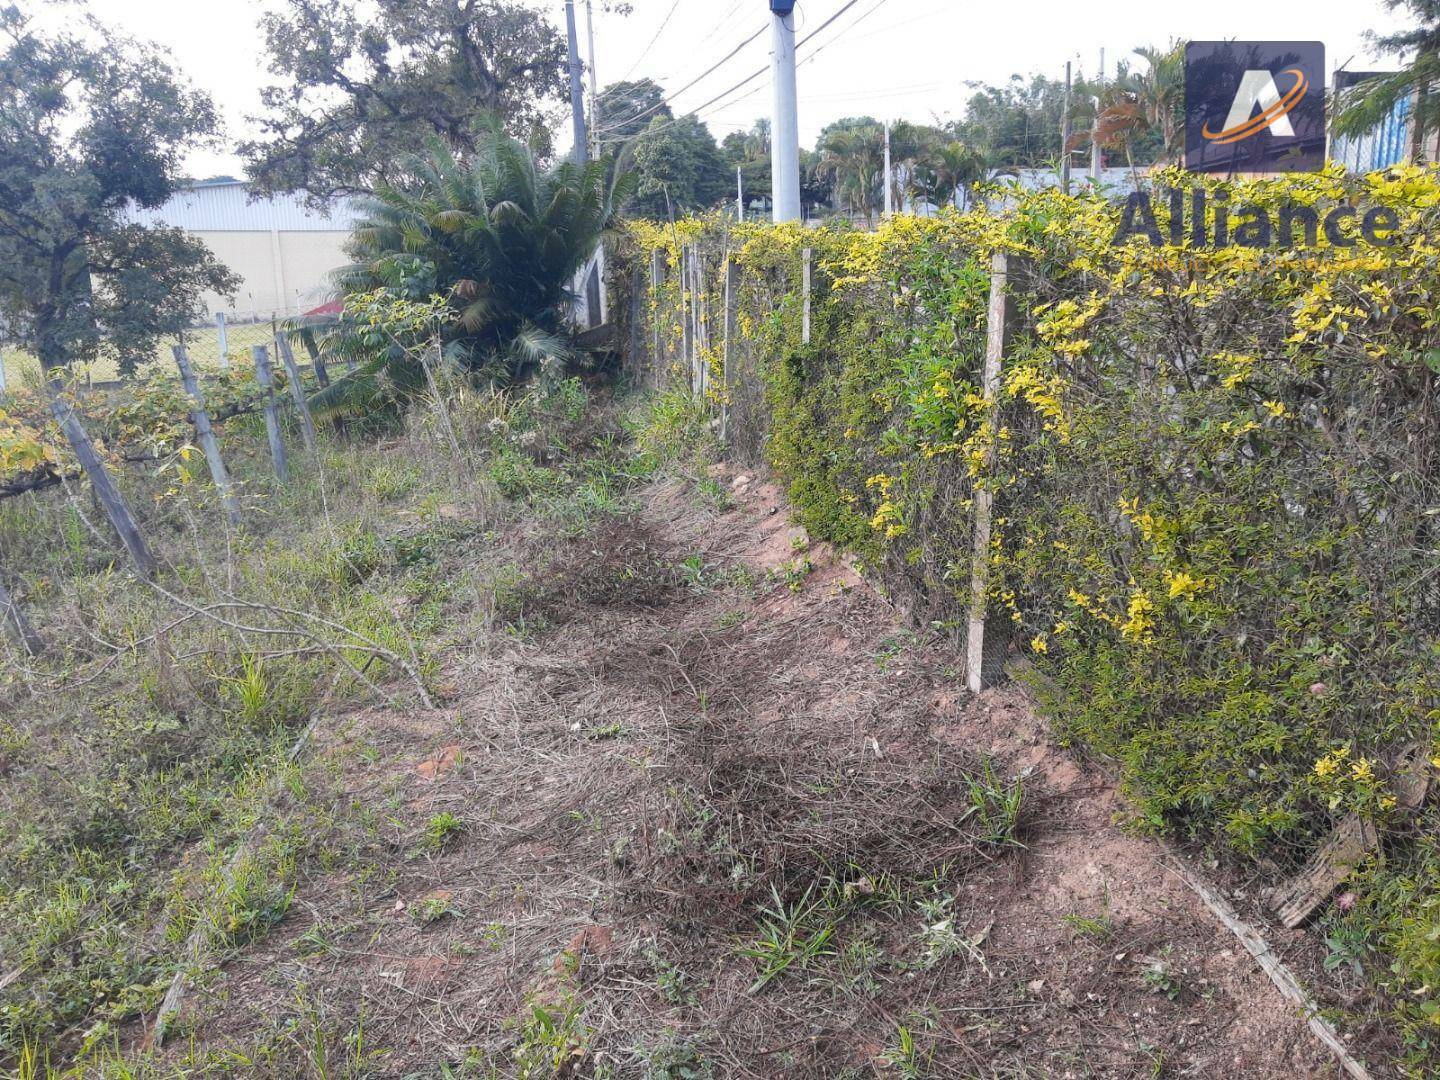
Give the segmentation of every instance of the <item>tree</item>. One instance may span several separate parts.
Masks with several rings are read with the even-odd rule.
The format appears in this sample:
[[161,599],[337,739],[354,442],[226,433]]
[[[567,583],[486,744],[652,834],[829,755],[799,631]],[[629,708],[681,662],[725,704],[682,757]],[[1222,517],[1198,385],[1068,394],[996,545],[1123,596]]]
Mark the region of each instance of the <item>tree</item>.
[[462,155],[478,145],[477,122],[487,116],[501,116],[505,130],[546,152],[549,148],[548,123],[567,92],[565,40],[540,12],[513,0],[283,0],[281,9],[261,16],[271,70],[279,81],[261,90],[267,114],[258,120],[264,136],[241,147],[251,179],[262,191],[305,190],[316,196],[374,191],[381,185],[402,183],[398,164],[424,152],[428,139],[437,138]]
[[1039,167],[1054,161],[1059,152],[1064,93],[1063,81],[1035,75],[1027,80],[1015,74],[1007,85],[1001,87],[972,84],[976,90],[967,103],[964,119],[954,125],[954,134],[959,140],[981,152],[992,166],[1003,168]]
[[1422,159],[1425,136],[1440,127],[1440,97],[1430,91],[1440,79],[1440,0],[1385,0],[1390,11],[1405,7],[1418,21],[1419,25],[1412,29],[1384,36],[1369,34],[1370,40],[1382,51],[1411,55],[1402,71],[1363,80],[1342,96],[1333,127],[1338,135],[1359,136],[1371,130],[1389,116],[1400,101],[1413,98],[1411,129],[1411,156],[1416,161]]
[[[613,193],[605,184],[605,164],[595,161],[581,168],[568,161],[545,171],[524,144],[490,129],[468,160],[460,160],[437,139],[426,158],[405,163],[405,173],[414,178],[403,187],[383,187],[368,201],[365,217],[355,228],[350,246],[356,262],[340,275],[347,297],[370,297],[379,291],[391,300],[425,304],[438,295],[450,312],[441,326],[446,355],[461,366],[503,383],[528,377],[547,359],[562,360],[571,354],[561,312],[573,277],[592,255],[600,237],[614,222],[614,199],[625,194],[624,180]],[[315,399],[321,409],[370,404],[390,386],[415,386],[414,357],[394,341]],[[328,349],[353,356],[357,333],[353,321],[327,342]]]
[[602,147],[610,152],[642,133],[650,124],[654,118],[673,119],[673,113],[666,103],[664,89],[650,78],[611,84],[602,89],[599,96],[601,122],[598,131]]
[[767,199],[772,193],[770,122],[765,119],[759,119],[749,130],[732,132],[722,141],[721,148],[729,173],[733,176],[735,169],[740,169],[747,203],[755,199]]
[[986,179],[989,169],[983,155],[963,142],[952,140],[934,148],[915,163],[911,182],[913,193],[935,206],[959,206],[963,195],[968,206],[969,192],[977,184]]
[[677,214],[714,207],[732,192],[730,172],[710,131],[693,114],[673,120],[654,117],[647,128],[632,144],[636,196],[633,205],[636,213],[660,219],[672,211]]
[[158,49],[119,35],[86,15],[80,20],[87,33],[43,33],[14,6],[0,9],[0,227],[0,317],[11,340],[33,351],[46,371],[105,352],[116,359],[123,373],[153,356],[158,339],[190,325],[198,314],[203,290],[231,293],[237,283],[200,242],[176,229],[136,223],[129,211],[158,208],[177,190],[183,154],[217,131],[217,116],[209,98],[185,85]]
[[884,132],[879,122],[869,117],[842,119],[827,126],[821,133],[817,149],[818,157],[815,171],[831,181],[839,207],[869,218],[873,215],[881,195]]

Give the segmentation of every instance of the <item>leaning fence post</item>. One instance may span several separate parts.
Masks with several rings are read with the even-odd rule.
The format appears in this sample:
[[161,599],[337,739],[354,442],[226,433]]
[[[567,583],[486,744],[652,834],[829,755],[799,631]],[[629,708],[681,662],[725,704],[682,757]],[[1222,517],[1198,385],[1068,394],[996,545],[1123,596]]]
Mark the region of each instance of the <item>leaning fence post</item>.
[[[990,551],[992,530],[993,490],[987,484],[992,469],[988,468],[974,492],[971,595],[967,637],[967,685],[972,692],[979,692],[1002,681],[1007,640],[1000,623],[986,627],[990,576]],[[992,467],[997,458],[996,449],[999,428],[998,399],[1003,361],[1009,344],[1012,308],[1008,291],[1008,281],[1012,267],[1006,252],[994,252],[991,263],[991,283],[987,321],[987,344],[982,376],[982,395],[990,407],[986,422],[990,441],[989,462]]]
[[52,378],[49,383],[50,408],[76,455],[98,499],[140,574],[147,580],[155,575],[158,565],[141,531],[121,493],[100,458],[82,424],[64,395],[60,380]]
[[220,494],[230,524],[237,527],[240,523],[240,508],[234,493],[228,472],[224,464],[194,369],[183,346],[177,345],[171,348],[185,389],[193,401],[192,419],[214,483]]
[[38,656],[45,648],[44,643],[1,581],[0,584],[0,625],[4,625],[22,648],[31,656]]
[[315,342],[313,336],[313,332],[307,331],[303,338],[309,356],[316,375],[317,385],[322,389],[328,388],[331,384],[327,366],[322,353]]
[[315,429],[303,386],[299,369],[294,358],[293,351],[287,338],[283,335],[278,335],[276,339],[278,348],[288,376],[288,384],[300,418],[302,437],[307,450],[314,453],[316,449]]
[[808,345],[811,340],[812,284],[812,274],[813,248],[804,248],[802,255],[803,259],[802,282],[803,293],[802,344]]
[[289,480],[288,463],[277,413],[272,370],[266,347],[262,345],[254,345],[252,349],[252,356],[258,379],[264,396],[263,409],[266,428],[276,476],[283,483]]
[[217,327],[217,336],[219,356],[219,366],[222,371],[228,371],[231,365],[228,354],[228,330],[225,312],[217,312],[215,316]]

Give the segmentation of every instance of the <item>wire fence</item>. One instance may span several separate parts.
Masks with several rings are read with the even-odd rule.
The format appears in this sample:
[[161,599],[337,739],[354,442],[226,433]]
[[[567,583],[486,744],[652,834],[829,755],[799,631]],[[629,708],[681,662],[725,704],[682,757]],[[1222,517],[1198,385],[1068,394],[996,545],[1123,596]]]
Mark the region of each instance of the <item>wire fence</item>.
[[[183,345],[197,373],[218,373],[230,368],[250,369],[253,346],[265,345],[275,357],[275,336],[279,327],[288,320],[312,311],[312,307],[296,308],[259,313],[253,312],[217,313],[212,319],[197,324],[179,334],[159,339],[152,354],[123,369],[119,358],[102,343],[99,357],[67,365],[69,371],[81,385],[97,389],[117,389],[129,379],[158,374],[175,375],[172,346]],[[38,389],[43,381],[40,363],[33,355],[0,337],[0,392]]]

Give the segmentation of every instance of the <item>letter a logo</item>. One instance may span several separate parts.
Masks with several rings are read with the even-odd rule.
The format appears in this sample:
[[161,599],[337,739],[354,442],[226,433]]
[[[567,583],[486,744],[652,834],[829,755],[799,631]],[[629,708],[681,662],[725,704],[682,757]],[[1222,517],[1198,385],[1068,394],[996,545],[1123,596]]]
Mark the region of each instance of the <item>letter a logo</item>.
[[1186,166],[1195,171],[1257,172],[1312,171],[1323,166],[1325,149],[1324,94],[1315,90],[1324,85],[1324,46],[1317,42],[1231,42],[1190,42],[1186,48]]

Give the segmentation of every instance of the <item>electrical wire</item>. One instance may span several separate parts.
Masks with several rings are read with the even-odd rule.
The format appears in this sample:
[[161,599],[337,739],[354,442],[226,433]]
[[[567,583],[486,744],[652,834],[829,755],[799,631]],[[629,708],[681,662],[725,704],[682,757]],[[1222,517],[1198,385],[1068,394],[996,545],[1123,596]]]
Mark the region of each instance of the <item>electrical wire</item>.
[[[761,36],[767,28],[763,26],[738,45],[718,61],[684,86],[666,97],[662,101],[642,112],[626,119],[625,123],[630,124],[656,112],[696,85],[733,58],[746,47]],[[606,129],[602,128],[601,132],[615,128]]]
[[649,54],[665,31],[679,6],[681,0],[673,0],[670,8],[655,34],[637,59],[626,72],[620,81],[626,81],[634,72]]

